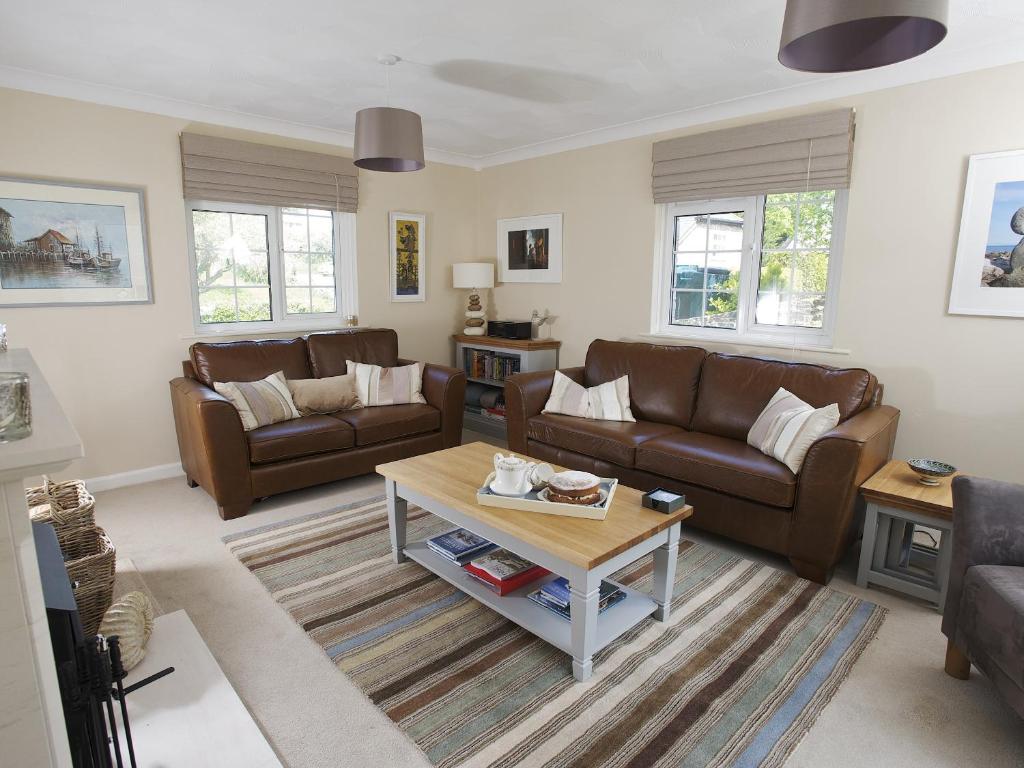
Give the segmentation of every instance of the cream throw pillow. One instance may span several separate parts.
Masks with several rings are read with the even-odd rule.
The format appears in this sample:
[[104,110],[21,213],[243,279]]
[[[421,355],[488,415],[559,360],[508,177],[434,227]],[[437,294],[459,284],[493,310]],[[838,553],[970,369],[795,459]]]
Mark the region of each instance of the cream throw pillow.
[[811,446],[815,441],[838,424],[840,417],[838,404],[831,404],[817,410],[781,387],[772,398],[752,426],[747,437],[748,444],[784,463],[794,474],[798,473]]
[[630,408],[628,376],[623,376],[618,379],[589,388],[585,388],[560,372],[555,370],[550,395],[542,413],[562,414],[596,420],[635,422]]
[[426,402],[421,392],[422,373],[420,364],[416,363],[406,366],[387,368],[375,365],[360,363],[350,360],[346,361],[348,375],[355,375],[356,387],[359,398],[364,406],[379,406]]
[[214,382],[215,390],[229,400],[239,413],[244,431],[250,431],[259,427],[300,417],[299,413],[296,409],[283,372],[279,371],[266,377],[262,380],[250,382]]
[[287,385],[292,396],[295,406],[302,415],[317,414],[325,414],[362,408],[362,404],[357,391],[355,375],[340,375],[314,379],[288,380]]

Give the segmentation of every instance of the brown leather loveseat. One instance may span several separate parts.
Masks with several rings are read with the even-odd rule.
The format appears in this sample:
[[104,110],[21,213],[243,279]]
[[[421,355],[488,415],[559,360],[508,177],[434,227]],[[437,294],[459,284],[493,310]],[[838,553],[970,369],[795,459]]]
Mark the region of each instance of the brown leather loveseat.
[[[551,390],[552,371],[514,375],[506,384],[509,448],[529,456],[619,479],[627,485],[644,491],[659,486],[685,494],[696,511],[688,524],[787,556],[799,575],[824,584],[847,549],[861,505],[857,487],[891,457],[900,411],[881,403],[882,387],[871,373],[862,369],[843,369],[708,352],[700,348],[596,340],[590,345],[584,366],[561,371],[584,386],[593,386],[628,374],[631,404],[636,423],[607,422],[541,413]],[[838,402],[841,418],[840,424],[813,444],[798,475],[745,442],[751,425],[780,386],[817,408]]]
[[397,334],[391,329],[359,329],[311,334],[302,338],[193,344],[189,361],[183,362],[184,376],[170,381],[171,398],[182,464],[190,487],[202,486],[216,501],[222,519],[243,516],[257,498],[372,472],[377,464],[459,445],[461,441],[466,377],[463,371],[428,363],[423,367],[421,391],[427,403],[372,407],[326,415],[310,415],[244,432],[239,415],[231,403],[213,389],[213,381],[256,381],[281,370],[288,379],[319,378],[345,374],[347,359],[389,367],[412,362],[399,359]]

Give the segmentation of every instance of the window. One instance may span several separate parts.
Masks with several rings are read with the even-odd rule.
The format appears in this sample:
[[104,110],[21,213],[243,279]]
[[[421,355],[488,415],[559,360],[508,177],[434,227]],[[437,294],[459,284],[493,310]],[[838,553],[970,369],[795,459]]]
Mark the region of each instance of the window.
[[355,315],[355,214],[312,209],[197,202],[187,205],[196,330],[205,333],[300,329],[339,325],[342,313]]
[[838,278],[846,191],[823,191],[779,194],[696,203],[667,204],[664,254],[656,272],[652,333],[736,341],[830,346]]

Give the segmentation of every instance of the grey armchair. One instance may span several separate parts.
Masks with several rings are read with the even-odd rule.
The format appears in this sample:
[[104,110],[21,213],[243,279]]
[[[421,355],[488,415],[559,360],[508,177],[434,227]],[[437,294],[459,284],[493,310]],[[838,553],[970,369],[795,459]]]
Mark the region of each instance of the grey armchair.
[[956,477],[953,482],[953,549],[949,585],[941,629],[948,639],[945,671],[952,676],[967,680],[972,663],[985,673],[999,693],[1020,716],[1024,718],[1024,486],[972,477]]

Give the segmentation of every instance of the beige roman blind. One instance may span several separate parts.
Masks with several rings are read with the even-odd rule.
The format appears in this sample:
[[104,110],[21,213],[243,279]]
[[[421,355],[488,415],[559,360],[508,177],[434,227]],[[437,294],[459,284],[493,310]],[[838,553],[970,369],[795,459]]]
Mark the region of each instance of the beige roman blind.
[[181,145],[184,197],[190,199],[324,209],[352,212],[356,211],[358,194],[357,168],[349,158],[197,134],[182,133]]
[[757,194],[840,188],[849,187],[854,129],[854,112],[850,108],[716,131],[656,142],[653,147],[653,194],[655,202],[662,203],[725,198]]

